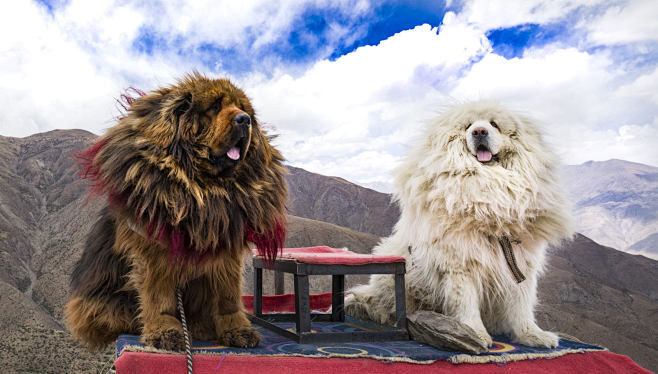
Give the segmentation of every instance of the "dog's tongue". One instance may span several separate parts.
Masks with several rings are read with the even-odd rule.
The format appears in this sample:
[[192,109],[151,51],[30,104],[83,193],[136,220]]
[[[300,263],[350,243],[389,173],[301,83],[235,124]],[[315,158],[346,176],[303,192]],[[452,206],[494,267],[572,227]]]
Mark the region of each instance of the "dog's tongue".
[[492,156],[491,152],[487,150],[478,150],[477,153],[477,157],[478,161],[483,162],[487,162],[491,160]]
[[227,153],[227,155],[230,159],[234,160],[238,160],[240,157],[240,148],[236,147],[232,147]]

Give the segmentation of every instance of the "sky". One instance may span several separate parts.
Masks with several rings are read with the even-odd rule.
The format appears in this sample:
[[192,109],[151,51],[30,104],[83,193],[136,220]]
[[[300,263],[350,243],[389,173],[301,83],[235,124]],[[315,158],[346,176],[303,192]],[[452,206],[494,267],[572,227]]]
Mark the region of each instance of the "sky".
[[278,136],[275,143],[291,165],[387,191],[391,182],[390,171],[422,135],[424,125],[452,103],[477,99],[494,99],[534,117],[542,124],[548,142],[566,165],[615,158],[658,166],[658,4],[652,0],[611,1],[607,0],[474,0],[470,1],[266,0],[125,1],[107,0],[20,0],[0,2],[0,125],[0,135],[22,137],[49,130],[78,128],[101,134],[115,123],[118,112],[115,100],[128,86],[147,91],[172,83],[194,69],[210,77],[227,77],[247,92],[256,109],[259,122]]

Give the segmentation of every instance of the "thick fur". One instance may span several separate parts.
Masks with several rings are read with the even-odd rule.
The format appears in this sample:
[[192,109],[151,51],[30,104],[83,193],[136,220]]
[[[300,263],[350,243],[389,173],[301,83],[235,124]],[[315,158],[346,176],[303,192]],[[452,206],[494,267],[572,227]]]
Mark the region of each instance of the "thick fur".
[[[559,338],[553,333],[541,330],[534,321],[537,280],[544,267],[546,247],[572,235],[570,208],[559,182],[557,159],[547,146],[538,128],[530,118],[503,108],[495,102],[478,101],[457,105],[448,109],[436,120],[428,125],[422,139],[395,171],[395,196],[401,208],[401,215],[391,236],[383,239],[373,252],[379,254],[404,256],[407,261],[406,287],[408,314],[421,309],[432,310],[452,316],[474,329],[488,346],[492,343],[491,334],[510,334],[514,341],[528,346],[555,347]],[[369,284],[353,288],[346,301],[346,312],[357,317],[368,318],[387,325],[393,322],[394,304],[393,280],[391,276],[377,275],[371,277]],[[527,279],[517,285],[497,239],[504,236],[514,241],[513,250],[519,267]],[[490,162],[479,162],[474,128],[488,132],[488,147],[493,155]]]
[[[71,279],[72,293],[65,311],[66,318],[73,335],[93,348],[105,346],[123,332],[141,334],[144,343],[163,349],[181,349],[183,344],[182,328],[177,316],[175,291],[179,287],[183,289],[185,309],[193,338],[215,340],[227,346],[256,346],[260,338],[247,319],[241,302],[242,262],[251,242],[255,243],[266,257],[272,258],[283,244],[286,191],[281,154],[269,144],[268,138],[257,122],[253,108],[243,91],[224,79],[211,80],[195,72],[174,85],[134,98],[127,98],[126,115],[82,155],[83,175],[94,182],[94,193],[108,195],[108,205],[91,231],[81,259],[77,263]],[[239,159],[234,160],[236,153],[228,150],[239,148]]]

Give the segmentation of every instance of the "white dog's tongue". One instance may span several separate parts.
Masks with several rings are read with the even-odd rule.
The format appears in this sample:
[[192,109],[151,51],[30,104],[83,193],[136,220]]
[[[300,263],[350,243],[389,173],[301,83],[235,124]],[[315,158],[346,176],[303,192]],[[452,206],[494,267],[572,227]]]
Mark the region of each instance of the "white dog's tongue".
[[[227,155],[230,159],[234,160],[238,160],[240,157],[240,149],[237,147],[232,147],[227,153]],[[479,155],[479,152],[478,153]],[[478,157],[479,159],[479,156]]]
[[478,161],[483,162],[487,162],[491,160],[492,156],[491,152],[487,150],[478,150],[477,153],[477,157]]

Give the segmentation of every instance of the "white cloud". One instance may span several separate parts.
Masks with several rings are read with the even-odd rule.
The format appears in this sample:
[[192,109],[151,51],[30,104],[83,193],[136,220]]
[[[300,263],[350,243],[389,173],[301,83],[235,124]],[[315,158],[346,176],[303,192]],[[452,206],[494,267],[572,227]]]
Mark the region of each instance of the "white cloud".
[[31,3],[23,2],[9,3],[12,10],[0,9],[0,32],[3,36],[2,53],[0,59],[0,99],[4,103],[0,126],[4,135],[23,135],[48,129],[52,126],[65,127],[85,127],[87,124],[79,120],[102,112],[111,102],[101,97],[112,83],[108,78],[96,74],[87,54],[83,51],[49,20],[45,11]]
[[551,45],[529,50],[520,58],[507,59],[494,53],[481,30],[461,17],[448,12],[440,32],[425,26],[402,32],[375,46],[362,48],[335,61],[320,61],[297,79],[285,74],[268,81],[249,82],[250,90],[262,117],[277,127],[281,133],[280,144],[292,165],[302,165],[312,171],[340,175],[354,181],[369,183],[377,181],[372,170],[378,170],[379,181],[388,182],[392,162],[377,163],[362,156],[363,151],[400,157],[413,142],[424,120],[433,116],[442,105],[457,99],[498,98],[512,107],[528,112],[545,124],[547,138],[566,163],[619,158],[657,165],[658,157],[651,143],[658,144],[652,121],[656,114],[657,73],[638,74],[618,67],[605,49],[594,53]]
[[[169,83],[194,68],[203,70],[203,65],[195,49],[204,42],[248,51],[276,39],[289,30],[291,24],[309,4],[293,0],[275,3],[265,0],[233,1],[197,1],[193,2],[169,1],[130,3],[113,0],[86,1],[73,0],[49,13],[44,6],[31,2],[4,2],[0,4],[0,98],[6,105],[0,116],[0,134],[11,136],[23,136],[56,128],[82,128],[98,133],[111,124],[116,113],[114,100],[128,85],[147,90]],[[131,47],[142,30],[149,30],[167,42],[177,41],[190,53],[178,53],[174,50],[161,51],[156,47],[153,55],[140,54]],[[334,2],[320,0],[313,2],[314,6],[333,7],[356,19],[369,11],[368,1],[364,0],[345,0]],[[359,34],[348,28],[330,27],[328,39],[353,38]]]
[[658,41],[658,2],[643,0],[632,0],[623,2],[607,9],[602,16],[592,19],[586,19],[581,22],[580,26],[588,30],[588,40],[599,45],[613,45],[637,42]]
[[658,66],[653,71],[639,76],[631,82],[622,84],[614,94],[618,100],[627,100],[622,107],[626,108],[634,103],[640,102],[645,106],[651,107],[652,103],[654,111],[658,105],[658,90],[656,89],[658,86]]
[[347,175],[359,176],[358,179],[360,183],[366,184],[381,181],[382,177],[382,170],[389,170],[395,167],[399,162],[399,158],[394,156],[387,152],[371,151],[365,151],[359,152],[350,157],[350,161],[346,163],[338,157],[335,161],[322,162],[316,159],[311,159],[307,161],[301,161],[294,164],[296,166],[319,173],[324,175],[345,177]]
[[115,115],[114,100],[123,89],[131,85],[150,88],[156,76],[167,82],[190,65],[175,58],[159,60],[136,55],[129,48],[131,38],[136,34],[135,23],[139,24],[140,16],[123,7],[118,7],[108,2],[73,2],[63,10],[52,15],[48,14],[44,8],[31,2],[11,2],[0,5],[0,31],[2,38],[0,61],[0,99],[5,105],[0,116],[0,134],[11,136],[23,136],[56,128],[82,128],[98,133],[110,125]]
[[[86,1],[74,0],[50,15],[44,7],[32,2],[3,2],[0,6],[0,32],[3,36],[0,48],[0,100],[6,104],[0,117],[0,133],[9,136],[22,136],[55,128],[83,128],[98,133],[111,124],[115,115],[114,100],[124,88],[132,85],[146,89],[168,83],[185,72],[202,65],[192,59],[185,60],[173,53],[154,56],[138,55],[130,48],[142,26],[163,13],[110,1]],[[163,25],[178,24],[174,19],[161,18]],[[226,15],[214,5],[217,14]],[[197,21],[207,18],[197,14]],[[203,24],[217,24],[212,21]]]
[[617,158],[658,165],[658,133],[654,118],[657,114],[658,73],[654,71],[640,76],[633,81],[626,83],[628,73],[616,68],[606,52],[591,54],[573,49],[556,49],[549,46],[539,50],[531,50],[522,58],[506,59],[493,53],[476,63],[451,94],[457,98],[472,97],[499,98],[511,106],[527,111],[543,122],[550,141],[566,163],[575,164],[590,160],[603,160]]
[[[342,0],[338,1],[320,0],[312,2],[293,0],[274,1],[258,0],[224,1],[205,0],[191,1],[177,0],[173,1],[161,1],[142,3],[139,10],[148,15],[147,25],[158,30],[159,34],[172,38],[185,34],[186,41],[194,45],[211,42],[221,46],[236,46],[245,41],[245,35],[254,37],[254,42],[244,46],[245,49],[256,48],[276,40],[282,34],[288,31],[291,25],[310,3],[317,7],[332,7],[354,18],[358,17],[369,10],[369,2],[364,0]],[[341,36],[345,33],[336,30]]]
[[658,121],[658,117],[651,123],[640,125],[622,125],[619,129],[603,130],[584,128],[579,137],[564,138],[563,149],[563,157],[567,159],[570,164],[578,164],[590,160],[601,161],[614,158],[633,161],[650,165],[658,165],[658,159]]
[[372,182],[376,177],[386,180],[393,164],[391,158],[400,156],[417,133],[425,120],[431,118],[446,99],[438,88],[458,78],[459,71],[473,59],[486,54],[491,49],[488,40],[470,27],[460,24],[451,24],[454,14],[448,14],[440,31],[425,25],[401,32],[374,46],[363,47],[334,61],[320,61],[298,78],[285,74],[266,81],[258,77],[245,82],[262,119],[276,127],[281,134],[278,141],[291,164],[304,165],[312,171],[324,173],[340,170],[343,176],[354,181]]
[[603,0],[555,0],[551,1],[539,0],[473,0],[466,2],[460,16],[465,22],[475,25],[483,31],[500,28],[511,27],[528,23],[543,24],[560,21],[571,12],[580,7],[587,7],[596,5],[605,1]]
[[[440,29],[424,25],[400,32],[375,46],[365,46],[337,59],[316,61],[302,71],[274,62],[268,76],[256,73],[237,79],[253,99],[261,121],[276,128],[281,137],[276,140],[290,164],[364,183],[387,182],[391,168],[418,136],[423,123],[454,98],[494,97],[533,114],[545,123],[551,141],[568,164],[594,159],[621,158],[658,166],[658,156],[655,151],[658,110],[658,71],[652,59],[640,68],[634,67],[633,57],[613,56],[609,49],[583,50],[581,46],[562,42],[525,51],[519,58],[507,59],[494,53],[485,31],[522,24],[560,22],[574,14],[590,14],[580,26],[591,43],[602,45],[655,40],[655,6],[650,2],[619,3],[606,11],[603,1],[473,1],[466,3],[461,14],[447,13]],[[0,135],[22,136],[55,128],[84,128],[100,134],[116,114],[113,99],[127,86],[149,89],[166,84],[193,68],[202,68],[196,48],[203,42],[249,50],[267,45],[286,33],[308,5],[292,0],[276,3],[264,0],[224,1],[124,3],[109,0],[93,1],[73,0],[51,14],[32,2],[0,2],[0,99],[5,104],[0,116]],[[364,33],[368,25],[359,25],[357,20],[372,10],[365,0],[333,2],[321,0],[316,5],[337,8],[358,23],[349,26],[329,25],[327,49],[337,40],[353,40]],[[147,28],[168,42],[178,41],[190,54],[156,49],[153,55],[138,54],[132,47],[136,37]]]

